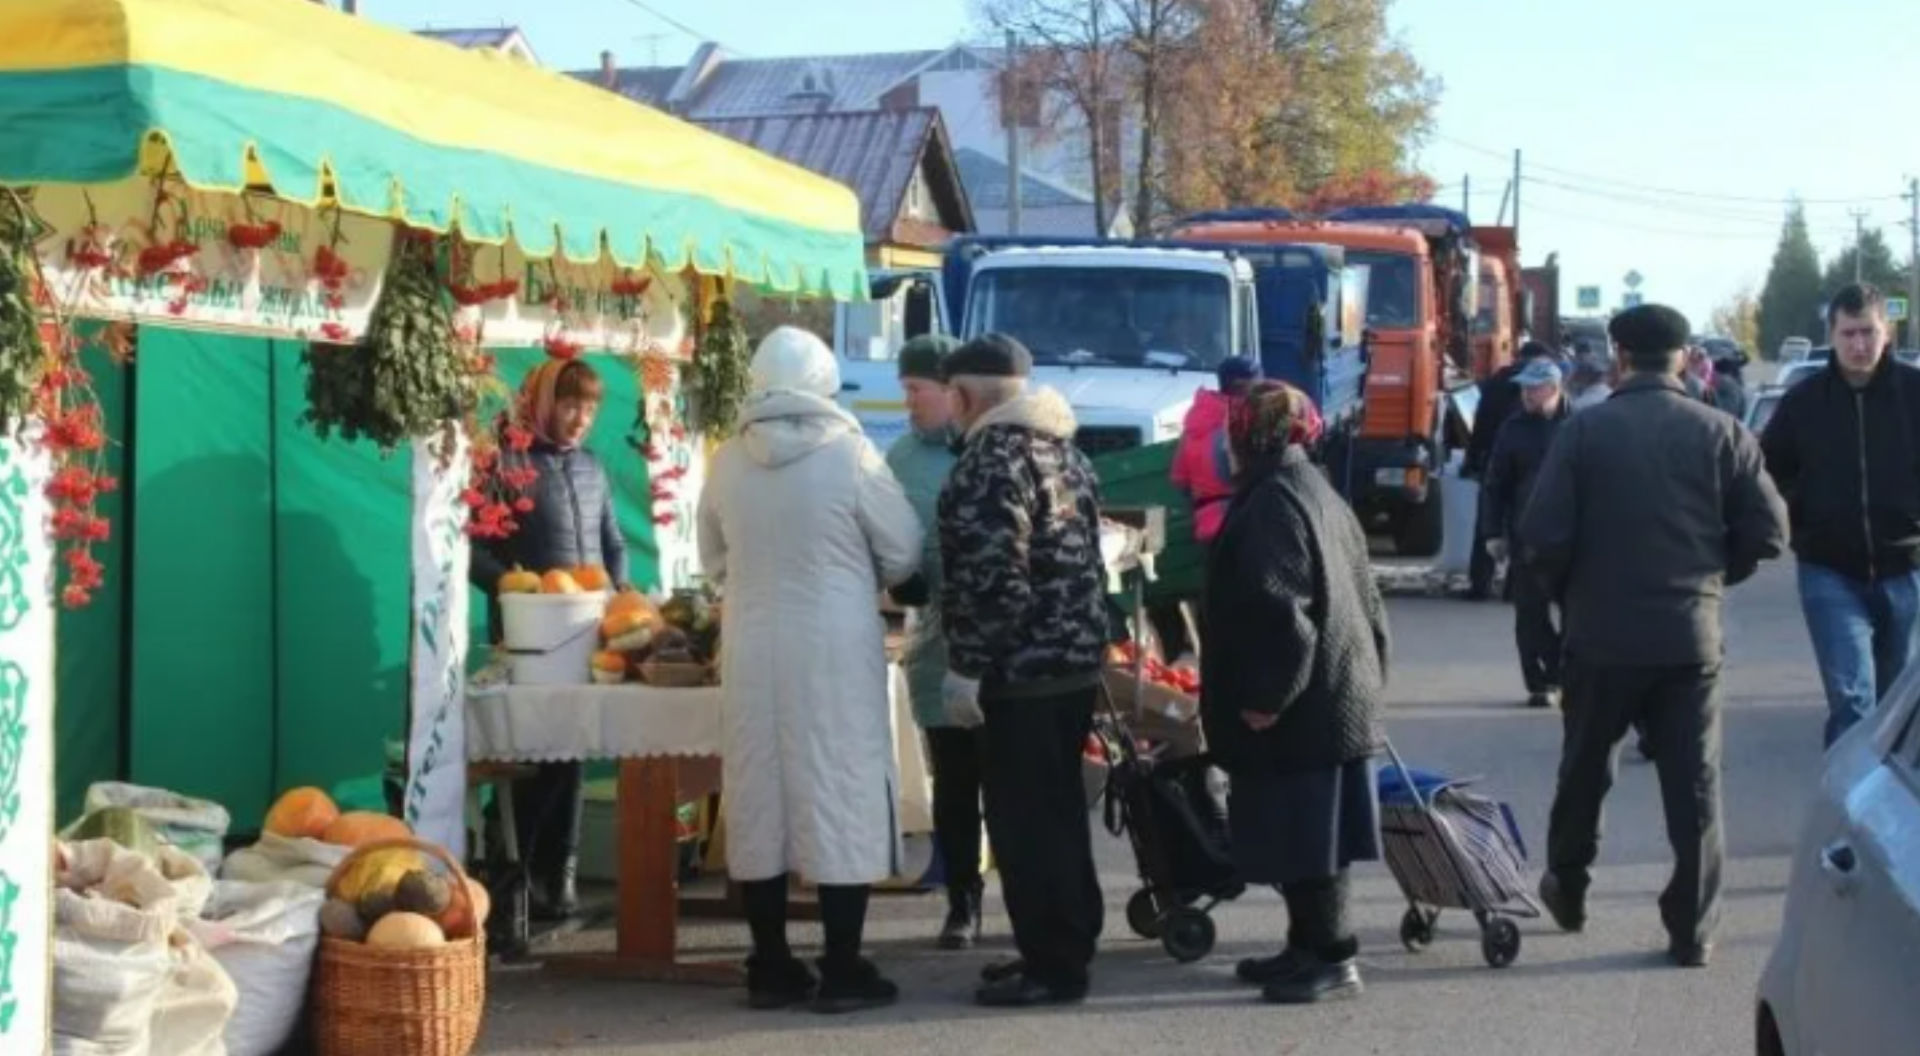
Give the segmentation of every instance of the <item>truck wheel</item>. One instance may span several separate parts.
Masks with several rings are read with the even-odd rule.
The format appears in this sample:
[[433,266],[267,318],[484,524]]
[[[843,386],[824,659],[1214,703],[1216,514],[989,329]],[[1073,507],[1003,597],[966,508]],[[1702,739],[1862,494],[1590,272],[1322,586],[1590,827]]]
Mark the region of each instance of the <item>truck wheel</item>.
[[1408,510],[1395,527],[1394,540],[1399,557],[1432,557],[1438,555],[1442,547],[1444,530],[1444,513],[1438,480],[1432,480],[1429,486],[1426,501]]

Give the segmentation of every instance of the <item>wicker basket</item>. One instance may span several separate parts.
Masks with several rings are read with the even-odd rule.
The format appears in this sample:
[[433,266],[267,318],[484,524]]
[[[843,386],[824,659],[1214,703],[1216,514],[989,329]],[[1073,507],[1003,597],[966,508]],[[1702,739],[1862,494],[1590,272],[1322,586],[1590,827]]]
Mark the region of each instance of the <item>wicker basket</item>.
[[[476,920],[475,935],[450,939],[441,947],[412,950],[376,948],[323,935],[315,970],[311,1010],[317,1056],[467,1056],[477,1040],[485,1006],[486,957],[483,926]],[[437,861],[448,875],[452,898],[468,901],[468,918],[474,916],[463,870],[442,848],[419,840],[391,840],[372,843],[355,850],[337,866],[327,885],[328,897],[335,897],[339,881],[355,860],[375,851],[399,848],[416,850]]]
[[712,684],[714,671],[709,665],[698,663],[664,662],[650,659],[639,665],[640,678],[647,684],[665,688],[688,688]]

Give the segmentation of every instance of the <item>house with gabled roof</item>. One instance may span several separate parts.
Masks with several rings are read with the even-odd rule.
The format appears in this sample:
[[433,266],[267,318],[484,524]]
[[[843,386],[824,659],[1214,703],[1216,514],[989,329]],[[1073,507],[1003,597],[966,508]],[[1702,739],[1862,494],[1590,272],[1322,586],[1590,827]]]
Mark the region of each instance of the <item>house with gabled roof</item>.
[[538,67],[540,63],[525,35],[518,27],[499,26],[470,28],[428,28],[414,30],[416,35],[441,41],[464,49],[496,52]]

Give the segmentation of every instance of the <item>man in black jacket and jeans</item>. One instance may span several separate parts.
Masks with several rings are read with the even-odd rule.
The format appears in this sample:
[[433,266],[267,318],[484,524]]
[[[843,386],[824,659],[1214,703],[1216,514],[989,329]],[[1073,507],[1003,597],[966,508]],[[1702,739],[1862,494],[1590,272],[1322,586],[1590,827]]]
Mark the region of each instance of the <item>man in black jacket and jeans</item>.
[[1722,656],[1722,595],[1784,549],[1786,510],[1764,470],[1759,444],[1736,420],[1689,397],[1678,378],[1689,327],[1683,315],[1665,306],[1647,305],[1614,316],[1608,330],[1632,374],[1608,401],[1569,419],[1561,428],[1520,523],[1522,553],[1565,614],[1563,753],[1548,835],[1548,870],[1541,883],[1542,900],[1563,930],[1581,931],[1603,802],[1613,780],[1614,748],[1636,720],[1643,721],[1654,750],[1675,870],[1659,902],[1674,962],[1691,968],[1707,964],[1717,913],[1721,871],[1719,678]]
[[[1522,396],[1523,411],[1507,419],[1500,429],[1481,489],[1480,524],[1489,537],[1485,546],[1489,557],[1504,561],[1510,556],[1516,527],[1529,502],[1537,478],[1566,414],[1559,369],[1549,359],[1530,359],[1513,381]],[[1552,600],[1535,577],[1523,573],[1511,577],[1515,620],[1515,639],[1530,707],[1549,707],[1557,704],[1560,697],[1562,639],[1554,620]]]
[[1916,654],[1916,631],[1920,629],[1920,435],[1920,373],[1886,353],[1889,333],[1883,294],[1870,285],[1851,285],[1838,292],[1827,309],[1833,364],[1789,390],[1768,424],[1762,442],[1768,468],[1789,501],[1801,599],[1829,705],[1824,741],[1828,746],[1869,713]]

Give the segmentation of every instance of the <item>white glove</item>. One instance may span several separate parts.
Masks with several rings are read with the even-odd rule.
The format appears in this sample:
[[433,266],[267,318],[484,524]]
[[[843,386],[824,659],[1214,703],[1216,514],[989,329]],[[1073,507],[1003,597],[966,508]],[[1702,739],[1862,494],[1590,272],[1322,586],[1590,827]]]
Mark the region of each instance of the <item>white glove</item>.
[[979,701],[980,684],[978,679],[970,679],[949,670],[943,681],[943,696],[946,716],[949,722],[956,726],[967,729],[977,728],[984,723],[984,714]]
[[1485,541],[1485,551],[1496,561],[1505,561],[1509,558],[1510,547],[1508,541],[1503,537],[1495,537]]

